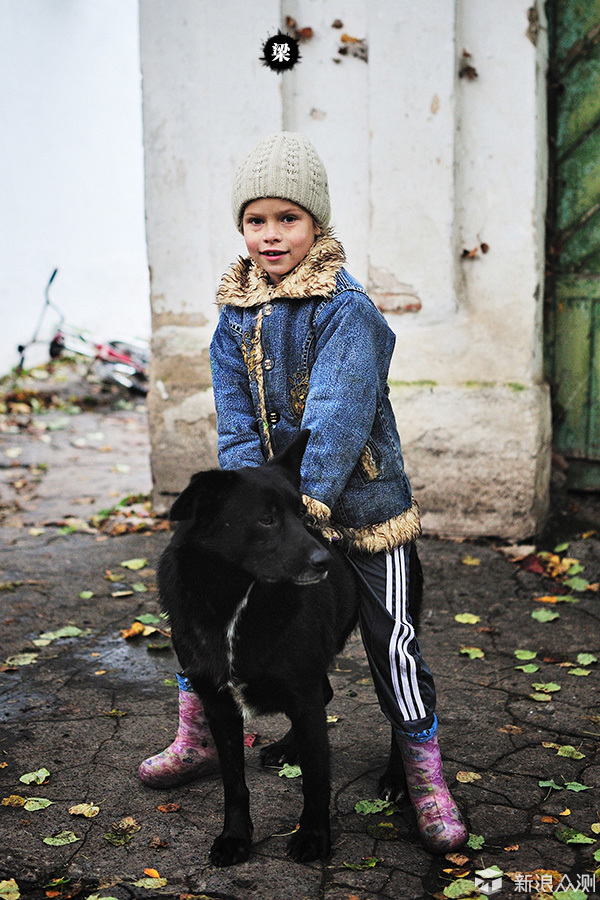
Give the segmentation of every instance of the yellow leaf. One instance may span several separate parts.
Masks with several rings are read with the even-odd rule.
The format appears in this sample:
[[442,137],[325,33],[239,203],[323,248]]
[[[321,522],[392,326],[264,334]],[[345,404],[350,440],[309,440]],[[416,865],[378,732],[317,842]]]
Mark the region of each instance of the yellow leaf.
[[2,799],[1,805],[9,807],[23,807],[27,799],[18,795],[9,795],[11,796]]
[[470,862],[469,857],[459,853],[447,853],[444,858],[450,862],[458,866],[464,866]]
[[591,825],[591,829],[592,833],[596,834],[600,834],[600,822],[596,822]]
[[559,813],[560,816],[568,816],[571,814],[571,810],[569,808],[565,808],[565,810],[564,811]]
[[510,852],[519,850],[519,844],[512,844],[514,845],[509,845],[503,848],[505,851]]
[[144,869],[144,874],[149,876],[150,877],[155,878],[159,878],[161,877],[157,870],[152,868],[148,868]]
[[472,783],[475,781],[480,780],[482,776],[480,774],[470,771],[459,771],[456,776],[456,780],[462,783]]
[[461,560],[463,564],[470,566],[480,566],[480,559],[469,555],[465,555]]
[[69,813],[73,815],[81,815],[87,818],[91,818],[97,816],[100,810],[100,808],[90,803],[82,803],[69,808]]

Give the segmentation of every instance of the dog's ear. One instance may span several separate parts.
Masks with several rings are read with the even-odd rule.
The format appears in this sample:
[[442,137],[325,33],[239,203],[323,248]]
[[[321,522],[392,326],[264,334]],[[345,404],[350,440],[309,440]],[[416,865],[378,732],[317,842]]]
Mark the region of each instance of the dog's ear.
[[311,433],[309,429],[302,429],[285,450],[272,459],[269,465],[276,465],[284,469],[295,487],[299,489],[301,480],[301,465],[303,456]]
[[215,469],[197,473],[193,475],[188,485],[175,501],[170,511],[170,520],[175,521],[194,519],[197,524],[207,526],[213,521],[219,509],[223,504],[225,492],[236,478],[236,472],[229,470],[224,471]]

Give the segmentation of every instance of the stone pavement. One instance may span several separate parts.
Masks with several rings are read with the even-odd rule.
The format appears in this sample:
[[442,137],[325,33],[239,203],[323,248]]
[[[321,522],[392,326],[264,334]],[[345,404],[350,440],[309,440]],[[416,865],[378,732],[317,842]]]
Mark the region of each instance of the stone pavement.
[[[533,547],[511,550],[492,541],[462,542],[425,538],[420,545],[427,583],[421,642],[437,682],[441,741],[447,777],[468,821],[472,845],[452,858],[433,857],[420,847],[410,809],[356,812],[357,802],[373,800],[388,748],[388,729],[377,705],[359,638],[352,639],[333,672],[331,713],[333,854],[328,864],[297,865],[285,856],[286,836],[295,826],[300,807],[301,780],[259,767],[259,746],[281,735],[286,723],[279,717],[248,722],[247,772],[255,827],[253,854],[247,863],[221,871],[210,865],[206,854],[221,825],[222,794],[219,776],[161,793],[145,787],[136,776],[138,761],[168,744],[176,728],[177,692],[172,679],[177,665],[158,613],[154,566],[169,536],[150,516],[141,496],[151,490],[144,405],[96,390],[91,403],[81,406],[81,384],[29,384],[46,395],[13,392],[0,410],[0,799],[0,897],[197,898],[208,900],[409,900],[433,897],[593,897],[594,871],[600,864],[600,729],[600,593],[586,587],[600,576],[600,518],[595,498],[560,496],[552,529],[536,551],[568,543],[555,557],[540,557]],[[71,814],[72,807],[86,803],[100,808],[94,817]],[[158,631],[123,638],[136,621]],[[21,777],[45,768],[41,784],[22,782]],[[12,797],[50,799],[51,805],[26,803]],[[117,513],[101,513],[130,497]]]

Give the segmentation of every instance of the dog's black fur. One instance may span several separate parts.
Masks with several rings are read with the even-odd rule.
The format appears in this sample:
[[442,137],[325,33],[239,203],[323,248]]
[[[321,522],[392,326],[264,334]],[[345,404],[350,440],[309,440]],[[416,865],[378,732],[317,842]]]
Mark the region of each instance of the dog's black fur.
[[[159,563],[158,577],[162,605],[170,620],[174,647],[187,677],[201,698],[219,756],[224,789],[224,828],[210,850],[211,861],[221,867],[246,860],[250,854],[252,827],[249,810],[249,795],[244,776],[243,707],[261,713],[284,712],[293,725],[283,739],[261,751],[263,765],[299,760],[303,778],[304,806],[299,825],[288,844],[288,852],[299,862],[328,858],[330,850],[329,804],[330,788],[325,706],[333,695],[326,672],[357,622],[359,595],[357,578],[342,551],[306,529],[299,487],[301,461],[309,434],[304,430],[285,451],[265,466],[228,471],[213,470],[197,474],[174,503],[170,517],[180,522]],[[379,787],[382,795],[395,800],[403,793],[404,777],[399,751],[392,738],[392,755]],[[412,555],[413,613],[416,618],[420,567],[414,550]]]

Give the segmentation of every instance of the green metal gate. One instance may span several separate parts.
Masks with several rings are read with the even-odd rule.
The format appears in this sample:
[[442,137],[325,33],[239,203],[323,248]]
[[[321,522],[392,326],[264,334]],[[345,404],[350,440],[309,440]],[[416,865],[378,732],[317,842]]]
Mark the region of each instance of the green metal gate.
[[549,92],[551,168],[548,225],[548,256],[546,346],[547,375],[552,388],[554,417],[554,444],[569,462],[568,483],[571,488],[600,490],[600,0],[551,0],[547,5],[550,30],[550,67]]

